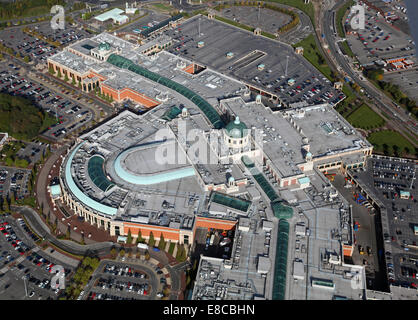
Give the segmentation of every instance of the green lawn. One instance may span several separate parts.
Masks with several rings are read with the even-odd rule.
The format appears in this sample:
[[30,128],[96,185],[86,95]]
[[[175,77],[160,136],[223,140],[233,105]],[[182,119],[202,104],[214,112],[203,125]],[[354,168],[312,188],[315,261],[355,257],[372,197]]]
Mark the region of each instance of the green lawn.
[[362,105],[353,111],[347,118],[347,119],[353,126],[357,128],[368,129],[377,128],[382,126],[385,124],[385,120],[368,106],[366,104],[362,104]]
[[404,153],[413,154],[416,152],[414,146],[399,133],[394,131],[386,130],[381,131],[370,134],[367,140],[374,145],[376,151],[379,152],[384,153],[388,155],[400,155]]
[[152,6],[163,11],[170,11],[174,8],[172,7],[171,6],[160,3],[155,3],[157,4],[152,4]]
[[316,44],[315,39],[313,34],[310,35],[298,43],[293,46],[298,47],[300,46],[304,48],[304,52],[303,56],[323,74],[330,80],[333,81],[332,77],[332,73],[330,68],[327,64],[324,58],[320,52]]
[[342,21],[345,14],[348,9],[354,4],[354,0],[350,0],[345,4],[337,11],[336,18],[336,22],[337,32],[340,37],[345,37],[343,26],[344,21]]
[[314,8],[311,2],[309,4],[305,4],[303,0],[272,0],[268,2],[274,2],[286,5],[300,9],[302,11],[308,15],[311,20],[312,24],[315,25],[314,20]]
[[344,54],[348,55],[350,57],[354,57],[354,54],[351,49],[347,42],[348,41],[342,41],[344,42],[340,42],[340,48]]

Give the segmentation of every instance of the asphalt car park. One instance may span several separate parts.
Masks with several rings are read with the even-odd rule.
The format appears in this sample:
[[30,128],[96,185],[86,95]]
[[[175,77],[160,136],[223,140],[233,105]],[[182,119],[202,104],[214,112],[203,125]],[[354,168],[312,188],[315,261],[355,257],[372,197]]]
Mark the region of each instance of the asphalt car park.
[[161,296],[161,292],[157,292],[159,288],[165,285],[167,281],[162,271],[156,266],[153,267],[149,265],[137,264],[111,261],[102,261],[89,284],[85,292],[80,298],[91,300],[135,300],[154,299]]
[[[4,40],[6,45],[22,56],[29,56],[33,60],[40,62],[45,62],[48,57],[58,52],[58,49],[54,46],[36,37],[23,32],[23,28],[5,29],[0,32],[0,39]],[[42,22],[33,27],[32,25],[28,27],[32,28],[41,35],[53,41],[57,41],[61,45],[67,45],[72,42],[74,42],[88,34],[86,31],[77,29],[67,24],[64,30],[59,29],[55,30],[51,28],[50,22]]]
[[[15,53],[19,53],[22,57],[29,56],[31,60],[40,61],[46,61],[46,58],[58,52],[55,47],[40,39],[28,34],[24,33],[21,28],[17,28],[11,29],[6,28],[0,32],[0,37],[3,41],[5,45],[13,49]],[[50,27],[50,23],[46,24]]]
[[[0,72],[0,91],[8,92],[9,94],[22,96],[32,100],[37,105],[41,107],[44,111],[49,113],[51,116],[56,118],[56,122],[46,129],[42,134],[49,139],[60,139],[82,125],[87,123],[93,118],[93,114],[87,108],[77,104],[76,102],[62,97],[58,94],[40,84],[30,80],[20,75],[18,71],[13,71],[5,66]],[[9,64],[8,67],[14,67],[14,64]],[[35,148],[35,151],[41,148]]]
[[382,59],[401,57],[409,56],[413,58],[416,49],[411,36],[401,31],[394,28],[384,21],[384,18],[375,16],[375,11],[367,10],[365,14],[365,29],[361,30],[357,33],[347,35],[347,39],[353,51],[357,56],[361,64],[367,64]]
[[38,24],[36,31],[40,33],[41,35],[50,39],[53,41],[57,41],[60,45],[64,45],[65,46],[82,38],[91,36],[87,31],[72,26],[66,23],[65,29],[52,29],[50,24]]
[[[202,18],[200,22],[196,19],[191,19],[174,29],[164,32],[173,39],[173,45],[168,49],[171,53],[188,58],[212,69],[240,80],[247,84],[278,96],[283,104],[290,105],[303,102],[309,104],[328,103],[335,104],[344,98],[344,94],[333,88],[332,83],[321,74],[303,58],[295,54],[293,49],[279,42],[261,37],[257,37],[245,31],[214,20]],[[198,46],[198,42],[203,42],[204,46]],[[200,35],[199,32],[198,23],[200,23]],[[227,54],[231,54],[228,58]]]
[[[402,31],[398,28],[392,26],[384,20],[384,18],[376,15],[375,11],[368,9],[365,15],[365,29],[350,34],[346,37],[349,45],[359,61],[361,65],[371,65],[377,62],[381,63],[382,60],[399,58],[404,57],[411,60],[416,64],[417,62],[415,54],[415,44],[411,35]],[[399,86],[403,92],[407,93],[412,99],[418,98],[416,87],[418,83],[417,73],[415,68],[390,70],[383,75],[383,81],[389,81]],[[399,11],[394,11],[395,14],[399,15]]]
[[233,7],[226,8],[221,11],[221,14],[228,19],[254,27],[258,27],[265,31],[273,34],[277,32],[281,27],[287,24],[291,21],[291,17],[289,15],[269,9],[263,8],[244,6],[243,7],[237,6],[231,6]]
[[[384,255],[386,261],[388,278],[389,282],[404,285],[413,286],[418,284],[416,278],[412,276],[414,272],[408,269],[402,268],[403,261],[408,261],[407,256],[412,255],[416,255],[418,252],[417,240],[414,231],[414,226],[418,225],[418,218],[416,214],[418,210],[416,183],[416,166],[414,162],[410,160],[374,156],[368,160],[366,170],[356,173],[358,179],[373,191],[375,195],[385,206],[387,213],[387,218],[389,230],[383,233],[383,239],[387,245],[388,249],[384,252],[379,252],[380,255]],[[405,196],[401,197],[401,191],[409,193],[409,197]],[[416,268],[416,265],[410,267],[411,269]]]
[[23,169],[19,169],[8,167],[0,167],[0,197],[9,195],[10,196],[15,195],[16,198],[20,199],[28,194],[27,186],[30,173],[30,170]]
[[[14,220],[11,216],[0,219],[0,248],[1,252],[0,261],[0,298],[10,298],[14,296],[20,299],[55,299],[61,294],[61,290],[55,284],[51,282],[53,275],[53,269],[54,265],[61,265],[64,269],[67,281],[71,276],[74,268],[62,262],[57,260],[41,250],[33,242],[40,239],[30,231],[23,219]],[[16,288],[11,291],[4,287],[8,285]]]

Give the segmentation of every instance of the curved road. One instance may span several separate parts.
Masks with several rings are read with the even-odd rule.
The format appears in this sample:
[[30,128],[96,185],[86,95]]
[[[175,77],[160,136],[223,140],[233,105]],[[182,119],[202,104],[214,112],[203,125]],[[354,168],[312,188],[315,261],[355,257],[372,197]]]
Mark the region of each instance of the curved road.
[[[413,136],[418,133],[418,127],[409,123],[412,119],[401,111],[392,106],[392,101],[382,93],[372,84],[366,80],[362,81],[359,74],[355,72],[347,59],[343,55],[339,54],[339,50],[337,41],[342,39],[335,37],[330,25],[334,14],[342,4],[337,2],[331,9],[323,11],[323,19],[320,19],[322,32],[324,34],[326,43],[329,48],[327,54],[336,65],[339,71],[346,74],[353,79],[353,81],[360,85],[371,98],[375,106],[370,106],[383,117],[388,118],[381,112],[383,111],[391,117],[387,121],[395,128],[401,132],[406,133]],[[417,144],[416,140],[410,138],[405,134],[405,136],[416,148]]]

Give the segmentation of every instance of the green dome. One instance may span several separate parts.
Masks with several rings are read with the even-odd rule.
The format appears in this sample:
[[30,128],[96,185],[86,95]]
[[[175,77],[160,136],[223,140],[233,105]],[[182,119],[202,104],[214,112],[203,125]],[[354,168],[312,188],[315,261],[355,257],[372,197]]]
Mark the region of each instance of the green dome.
[[98,46],[99,50],[106,50],[106,51],[110,50],[110,44],[106,42],[102,42],[104,43],[100,43],[99,48]]
[[225,129],[228,136],[235,139],[239,139],[245,137],[248,133],[248,129],[246,125],[242,122],[240,122],[239,117],[236,117],[236,119],[228,124]]

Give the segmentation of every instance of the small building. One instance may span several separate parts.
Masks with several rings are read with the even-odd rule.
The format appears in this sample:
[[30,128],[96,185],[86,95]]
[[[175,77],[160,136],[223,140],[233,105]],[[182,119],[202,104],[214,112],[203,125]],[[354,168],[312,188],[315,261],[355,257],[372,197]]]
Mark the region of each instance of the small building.
[[410,192],[406,191],[402,191],[401,189],[400,194],[400,198],[403,199],[409,199],[410,197]]
[[239,220],[238,226],[238,230],[244,232],[249,232],[250,228],[250,219],[245,217],[240,217]]
[[295,53],[301,55],[303,55],[304,51],[304,48],[302,47],[296,47],[295,49]]
[[334,88],[338,90],[341,90],[343,86],[343,83],[339,81],[334,83]]
[[204,41],[199,41],[197,44],[198,48],[204,47],[205,44]]
[[209,9],[208,12],[208,19],[214,19],[216,15],[216,14],[215,10],[211,9]]
[[232,52],[228,52],[226,55],[227,58],[229,59],[234,57],[234,53]]
[[418,235],[418,225],[415,225],[414,228],[414,234],[417,235]]
[[49,186],[49,190],[51,194],[51,198],[54,200],[61,198],[61,194],[62,194],[60,185],[59,184],[55,185]]
[[296,236],[303,236],[303,238],[306,234],[306,230],[305,226],[298,224],[296,224],[295,227],[295,232]]
[[310,186],[310,181],[309,177],[301,177],[303,178],[298,178],[298,182],[300,186],[301,190],[302,189],[306,188]]
[[121,14],[125,11],[118,8],[114,8],[114,9],[108,11],[93,18],[103,24],[109,21],[110,19],[115,24],[121,25],[128,22],[129,21],[129,17]]
[[270,259],[268,257],[260,256],[258,257],[257,272],[257,273],[266,274],[270,271],[271,265]]
[[295,83],[295,79],[291,78],[288,80],[288,85],[291,86],[293,86]]
[[0,150],[2,147],[6,142],[8,138],[8,133],[0,133]]
[[264,220],[263,219],[263,223],[262,225],[263,231],[269,232],[273,229],[274,225],[272,221]]
[[262,70],[264,70],[265,66],[264,64],[259,64],[257,67],[257,69],[261,71]]
[[126,244],[127,242],[127,237],[125,236],[118,236],[117,241],[118,243],[122,243]]
[[304,280],[305,278],[305,276],[304,265],[302,261],[294,261],[293,266],[293,278],[297,280]]

